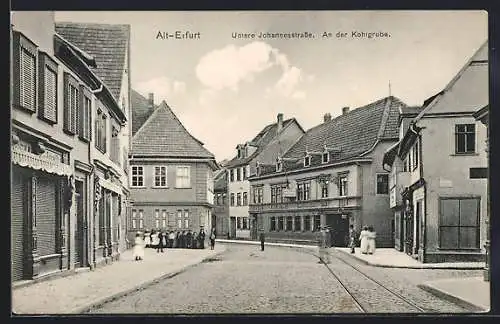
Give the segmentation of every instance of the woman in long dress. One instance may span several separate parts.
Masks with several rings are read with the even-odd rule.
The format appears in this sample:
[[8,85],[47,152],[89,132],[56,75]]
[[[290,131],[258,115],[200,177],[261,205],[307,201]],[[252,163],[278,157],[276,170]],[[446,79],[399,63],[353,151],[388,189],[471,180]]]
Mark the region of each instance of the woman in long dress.
[[148,230],[144,235],[144,239],[145,247],[149,248],[151,244],[151,240],[150,233]]
[[137,232],[135,238],[133,251],[133,255],[136,261],[141,260],[143,260],[144,254],[144,240],[143,240],[140,232]]
[[375,252],[376,246],[375,241],[376,237],[376,233],[374,230],[373,226],[369,226],[368,228],[367,243],[367,253],[370,254],[374,254]]
[[366,254],[367,254],[368,250],[368,227],[365,226],[361,232],[359,237],[360,243],[360,249],[361,253]]

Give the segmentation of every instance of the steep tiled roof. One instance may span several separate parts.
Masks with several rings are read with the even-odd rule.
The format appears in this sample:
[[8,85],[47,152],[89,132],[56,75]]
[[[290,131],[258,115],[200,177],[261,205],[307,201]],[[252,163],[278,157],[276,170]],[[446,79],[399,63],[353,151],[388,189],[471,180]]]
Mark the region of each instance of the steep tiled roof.
[[147,156],[180,157],[209,158],[214,158],[213,154],[203,147],[203,143],[192,136],[185,128],[164,100],[152,114],[132,138],[132,155]]
[[[244,158],[240,158],[236,157],[227,162],[226,167],[234,167],[245,164],[252,160],[276,137],[277,133],[277,123],[273,123],[268,125],[262,129],[262,131],[258,133],[256,137],[251,140],[252,145],[257,146],[257,150],[252,154]],[[293,122],[296,122],[295,118],[291,118],[283,121],[283,129],[289,125]]]
[[219,191],[223,191],[227,190],[227,173],[225,169],[217,170],[214,176],[214,190]]
[[[311,153],[311,166],[321,164],[322,157],[320,153],[324,152],[325,144],[329,152],[329,163],[343,161],[360,156],[371,149],[378,139],[398,139],[398,128],[399,108],[406,105],[396,97],[390,96],[351,111],[310,129],[283,155],[283,171],[303,168],[304,159],[306,152]],[[265,171],[274,172],[271,167]]]
[[132,134],[133,136],[146,121],[152,112],[149,109],[149,104],[148,100],[136,91],[132,89],[130,95],[131,99],[132,119]]
[[94,57],[97,66],[92,69],[102,80],[109,89],[116,100],[118,100],[122,84],[121,85],[123,72],[126,67],[125,56],[128,50],[128,44],[130,37],[130,25],[124,25],[98,24],[82,23],[57,22],[55,27],[57,33],[76,46]]

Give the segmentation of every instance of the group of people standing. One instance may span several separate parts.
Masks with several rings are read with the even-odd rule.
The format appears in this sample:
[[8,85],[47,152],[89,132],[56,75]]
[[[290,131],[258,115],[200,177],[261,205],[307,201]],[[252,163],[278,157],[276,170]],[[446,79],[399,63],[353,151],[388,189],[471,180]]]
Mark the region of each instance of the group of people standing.
[[[144,257],[144,248],[155,248],[158,253],[163,253],[165,248],[176,248],[199,249],[205,249],[205,241],[206,235],[203,227],[198,233],[190,230],[186,231],[181,231],[173,232],[175,231],[156,230],[147,231],[143,234],[137,231],[134,243],[134,249],[133,253],[136,260],[142,260]],[[215,241],[215,228],[212,228],[209,238],[210,240],[210,245],[212,250],[214,249]]]
[[[376,233],[373,226],[364,226],[362,230],[358,239],[360,242],[360,249],[362,254],[374,254],[376,249],[375,238],[376,240]],[[351,253],[355,254],[356,240],[356,234],[353,225],[350,225],[349,236],[349,246],[351,249]]]

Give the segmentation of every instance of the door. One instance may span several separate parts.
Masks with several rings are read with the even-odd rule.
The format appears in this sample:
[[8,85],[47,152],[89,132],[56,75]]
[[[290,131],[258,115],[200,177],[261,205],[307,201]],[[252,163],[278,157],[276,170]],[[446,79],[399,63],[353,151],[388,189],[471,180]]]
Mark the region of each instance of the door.
[[230,220],[230,238],[235,238],[236,236],[236,217],[231,217]]
[[29,178],[22,174],[22,170],[16,167],[13,170],[13,174],[11,188],[11,271],[12,281],[14,282],[25,278],[25,271],[24,267],[26,266],[24,261],[26,253],[25,248],[25,226],[28,215],[28,194],[29,186],[28,182]]
[[417,201],[416,205],[415,216],[415,237],[414,250],[413,252],[414,254],[418,254],[418,250],[420,246],[420,216],[422,208],[421,209],[422,201]]
[[74,261],[75,267],[83,267],[86,265],[85,256],[86,236],[85,219],[85,214],[86,212],[84,204],[84,197],[83,182],[79,181],[75,181],[75,198],[76,202],[75,206],[76,210],[75,235],[75,254]]
[[405,252],[410,255],[412,255],[413,251],[413,238],[414,240],[413,232],[414,226],[412,213],[408,211],[405,211]]
[[257,233],[258,229],[257,222],[257,216],[256,214],[252,214],[250,220],[251,218],[251,239],[256,240],[257,238]]
[[341,247],[347,247],[348,243],[349,229],[349,224],[348,215],[342,214],[335,214],[331,215],[326,215],[326,223],[330,226],[331,240],[332,246]]

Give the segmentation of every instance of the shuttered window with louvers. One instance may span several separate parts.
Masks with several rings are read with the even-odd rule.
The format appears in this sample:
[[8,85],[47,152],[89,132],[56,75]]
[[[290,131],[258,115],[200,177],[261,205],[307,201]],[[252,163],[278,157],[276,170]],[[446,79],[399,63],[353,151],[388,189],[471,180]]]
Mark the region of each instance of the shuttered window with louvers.
[[24,35],[17,31],[13,31],[12,45],[13,47],[13,85],[12,89],[13,95],[13,102],[17,108],[25,109],[31,112],[35,112],[37,104],[37,90],[36,86],[37,82],[37,70],[38,50],[37,45],[30,40]]
[[80,138],[86,141],[90,141],[91,137],[90,131],[91,125],[91,97],[89,92],[82,86],[80,88],[80,101],[78,113],[78,134]]
[[34,55],[24,48],[21,47],[20,70],[20,83],[21,81],[20,90],[20,96],[21,106],[32,111],[35,111],[36,97],[36,56]]
[[58,122],[57,113],[57,85],[58,67],[57,63],[53,60],[44,52],[39,52],[39,97],[39,108],[38,112],[39,117],[52,124],[54,124]]
[[77,126],[76,128],[78,122],[77,118],[78,114],[79,92],[79,86],[75,78],[74,78],[66,72],[64,83],[64,95],[65,99],[64,106],[64,130],[71,134],[77,134]]
[[38,238],[37,242],[38,252],[40,256],[50,255],[56,253],[56,223],[57,219],[56,215],[57,211],[56,205],[57,185],[55,180],[50,177],[42,177],[42,176],[37,179],[36,201],[36,223]]

